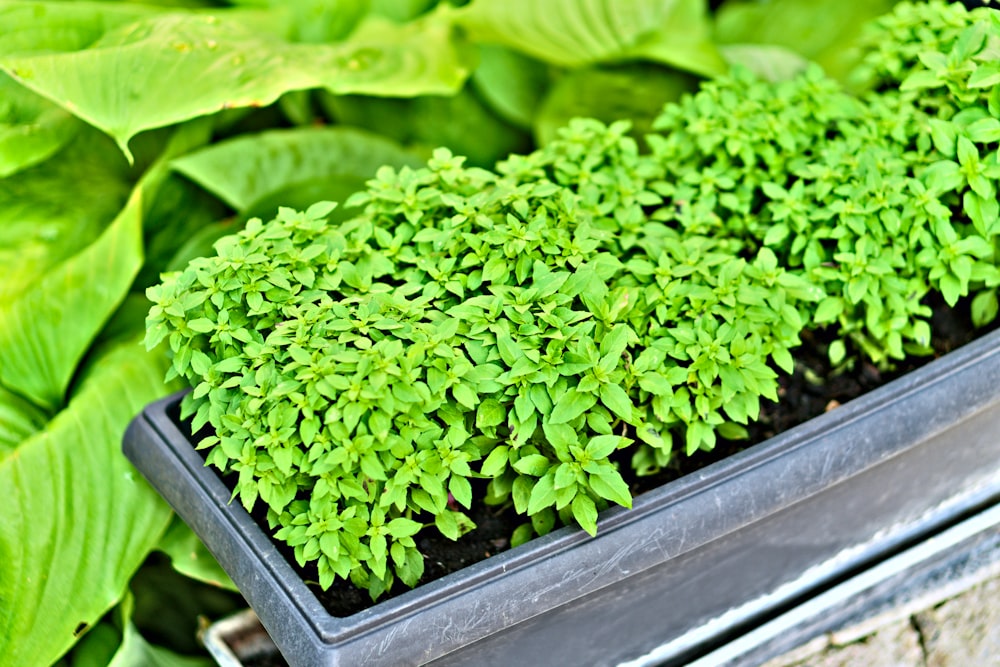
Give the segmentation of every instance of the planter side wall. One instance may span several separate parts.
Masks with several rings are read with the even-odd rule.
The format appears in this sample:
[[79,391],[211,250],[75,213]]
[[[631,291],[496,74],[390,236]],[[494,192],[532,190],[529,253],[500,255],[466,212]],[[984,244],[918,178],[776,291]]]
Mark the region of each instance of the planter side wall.
[[[516,646],[527,655],[552,657],[556,651],[563,664],[613,665],[640,657],[711,622],[734,632],[780,608],[784,602],[829,583],[848,571],[885,556],[915,537],[914,531],[936,530],[963,513],[1000,494],[1000,477],[995,464],[1000,458],[1000,408],[982,413],[897,458],[893,458],[832,488],[700,547],[570,603],[549,614],[478,642],[465,650],[430,663],[436,666],[455,665],[507,666],[503,647]],[[699,645],[696,637],[677,649],[677,656],[718,643],[724,636],[719,634]],[[900,502],[919,488],[921,499]],[[748,609],[733,609],[734,601],[741,601]],[[787,592],[771,596],[783,586]],[[955,479],[964,481],[956,490]],[[792,578],[805,573],[799,582]]]

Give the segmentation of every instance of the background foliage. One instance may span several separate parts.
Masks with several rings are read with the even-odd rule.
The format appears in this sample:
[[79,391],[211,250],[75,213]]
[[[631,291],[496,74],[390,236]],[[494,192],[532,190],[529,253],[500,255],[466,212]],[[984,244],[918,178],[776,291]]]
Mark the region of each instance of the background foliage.
[[254,215],[271,216],[280,204],[303,208],[316,199],[343,199],[384,164],[399,167],[421,161],[441,144],[481,165],[548,142],[570,117],[631,118],[640,134],[665,103],[737,62],[771,78],[785,78],[816,58],[834,74],[846,73],[861,22],[887,9],[892,2],[783,0],[779,2],[676,0],[560,0],[556,2],[385,0],[50,2],[0,0],[0,340],[0,487],[7,498],[0,521],[0,664],[205,664],[193,639],[199,613],[213,618],[239,604],[239,597],[221,592],[228,582],[203,548],[120,455],[120,438],[131,415],[172,388],[160,380],[167,361],[138,347],[148,303],[142,293],[165,270],[182,266]]

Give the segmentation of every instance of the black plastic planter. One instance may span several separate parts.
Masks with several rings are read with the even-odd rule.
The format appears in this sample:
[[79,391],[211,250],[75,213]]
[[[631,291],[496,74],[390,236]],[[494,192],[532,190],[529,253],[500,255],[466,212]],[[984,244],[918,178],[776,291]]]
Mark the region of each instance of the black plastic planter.
[[228,505],[230,493],[167,415],[175,396],[151,405],[129,426],[124,451],[206,543],[242,591],[290,665],[436,665],[669,664],[687,661],[831,584],[949,524],[1000,495],[1000,332],[995,332],[863,397],[772,439],[637,498],[633,510],[612,510],[603,515],[596,539],[568,527],[343,619],[330,616],[239,504]]

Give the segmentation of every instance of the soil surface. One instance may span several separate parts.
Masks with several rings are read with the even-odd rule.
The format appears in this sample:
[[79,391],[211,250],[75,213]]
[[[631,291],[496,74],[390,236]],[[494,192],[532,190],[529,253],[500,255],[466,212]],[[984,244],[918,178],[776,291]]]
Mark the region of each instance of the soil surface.
[[[826,350],[831,337],[803,331],[803,345],[793,351],[796,361],[795,372],[780,376],[779,403],[762,402],[760,420],[748,426],[750,438],[739,442],[720,440],[714,451],[697,453],[692,457],[677,456],[671,466],[655,475],[643,477],[632,475],[627,458],[621,461],[620,470],[630,486],[633,497],[713,463],[830,410],[921,366],[995,328],[996,324],[985,330],[973,330],[967,303],[961,303],[953,310],[938,302],[934,307],[932,323],[934,356],[912,358],[896,364],[891,371],[885,372],[868,363],[858,362],[850,369],[834,371],[827,360]],[[474,487],[473,510],[467,513],[478,527],[454,543],[432,530],[423,531],[417,538],[418,547],[425,558],[425,572],[420,583],[426,583],[508,549],[509,539],[515,528],[527,520],[508,507],[490,507],[475,500],[484,497],[485,483]],[[339,580],[326,592],[317,585],[318,575],[315,566],[299,568],[289,548],[280,543],[276,543],[290,564],[305,580],[331,615],[341,617],[355,613],[373,604],[367,592]],[[252,515],[264,531],[268,532],[264,509],[258,509]],[[405,591],[398,581],[396,586],[379,600],[388,599]],[[232,480],[225,480],[232,489]]]
[[246,657],[239,656],[243,667],[288,667],[288,663],[284,659],[276,650],[274,652]]

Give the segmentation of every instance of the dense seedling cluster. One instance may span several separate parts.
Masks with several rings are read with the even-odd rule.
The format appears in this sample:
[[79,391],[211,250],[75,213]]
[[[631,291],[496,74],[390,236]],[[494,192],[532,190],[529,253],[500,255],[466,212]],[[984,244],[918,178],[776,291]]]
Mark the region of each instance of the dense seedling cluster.
[[997,12],[934,4],[905,6],[875,25],[868,38],[869,51],[857,76],[889,88],[850,98],[815,68],[795,80],[774,84],[758,81],[744,71],[705,86],[699,93],[666,110],[655,126],[661,134],[649,138],[654,154],[667,171],[667,179],[653,186],[668,204],[652,215],[690,229],[739,238],[752,248],[771,247],[782,264],[827,292],[809,316],[815,325],[835,323],[842,338],[829,349],[836,364],[845,358],[848,341],[878,364],[927,351],[930,339],[928,292],[938,291],[949,305],[974,292],[973,315],[979,325],[997,315],[996,287],[1000,282],[996,266],[998,147],[1000,136],[1000,67],[994,54],[1000,35]]
[[[442,148],[422,169],[384,169],[347,203],[357,214],[338,226],[325,222],[332,204],[318,204],[302,214],[284,208],[273,222],[250,221],[245,230],[218,243],[216,256],[197,260],[153,289],[147,344],[169,340],[173,370],[195,386],[182,405],[197,429],[210,423],[214,433],[201,442],[209,463],[237,476],[236,492],[247,509],[262,501],[277,538],[292,546],[300,563],[317,561],[321,586],[346,577],[378,596],[399,579],[412,587],[424,570],[413,536],[428,523],[452,539],[469,530],[474,478],[488,480],[485,503],[508,503],[530,518],[514,541],[547,532],[561,518],[594,533],[599,509],[632,503],[619,467],[626,449],[635,472],[646,474],[668,464],[676,442],[688,453],[714,447],[717,436],[736,438],[759,413],[761,397],[777,400],[777,370],[790,371],[802,328],[834,325],[840,337],[829,349],[836,364],[853,348],[879,363],[930,350],[928,293],[939,292],[950,305],[972,293],[977,322],[997,315],[997,201],[1000,68],[994,55],[1000,37],[996,13],[958,10],[932,3],[924,9],[907,5],[876,26],[857,76],[876,88],[862,97],[849,96],[815,67],[791,81],[767,83],[740,69],[664,110],[643,153],[623,123],[574,120],[551,144],[529,155],[511,156],[493,172],[470,167]],[[903,39],[905,49],[882,48],[890,39]]]
[[[149,343],[169,337],[175,372],[196,386],[183,405],[197,427],[210,422],[216,433],[203,441],[210,463],[238,474],[237,492],[247,508],[263,500],[278,537],[293,546],[300,562],[317,560],[322,584],[346,576],[378,595],[398,577],[411,586],[423,571],[412,536],[426,520],[453,539],[473,526],[458,507],[472,503],[471,476],[490,477],[489,502],[512,500],[518,511],[532,516],[535,531],[547,532],[560,510],[594,533],[598,510],[609,501],[630,506],[630,493],[610,455],[636,441],[647,444],[635,460],[644,470],[667,462],[676,426],[683,426],[689,451],[714,444],[716,430],[734,431],[757,415],[759,396],[776,399],[776,374],[767,364],[769,356],[788,371],[802,320],[793,304],[816,293],[777,266],[773,253],[764,250],[750,263],[710,237],[683,237],[659,222],[636,228],[628,254],[622,255],[611,206],[605,216],[584,195],[546,179],[504,177],[469,167],[443,150],[423,169],[385,170],[349,202],[365,212],[337,228],[324,222],[331,205],[318,205],[303,214],[284,209],[272,223],[251,222],[244,231],[219,243],[217,257],[198,259],[151,292]],[[604,141],[634,155],[634,144],[620,130],[591,123],[574,140],[590,146]]]

